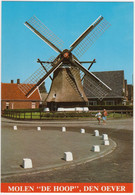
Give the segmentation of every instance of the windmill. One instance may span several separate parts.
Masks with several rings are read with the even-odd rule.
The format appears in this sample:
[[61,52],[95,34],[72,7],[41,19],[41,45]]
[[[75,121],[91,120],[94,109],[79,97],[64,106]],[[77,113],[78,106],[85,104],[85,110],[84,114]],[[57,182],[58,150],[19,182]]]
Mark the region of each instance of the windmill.
[[[89,89],[89,84],[91,87],[93,95],[100,99],[106,96],[111,89],[97,77],[89,71],[92,64],[96,62],[95,59],[91,61],[80,61],[78,60],[101,35],[110,25],[102,16],[99,16],[81,35],[72,45],[71,43],[70,49],[62,49],[63,41],[61,40],[44,25],[37,17],[34,16],[24,23],[25,25],[38,36],[53,49],[58,53],[58,57],[52,57],[47,61],[41,61],[39,58],[37,61],[41,65],[39,69],[32,74],[29,78],[19,85],[20,90],[29,98],[33,92],[49,77],[52,81],[52,82],[48,96],[46,100],[48,108],[52,111],[56,110],[61,107],[67,108],[78,107],[86,107],[88,100],[85,94]],[[84,63],[90,63],[88,70],[82,65]],[[53,72],[53,77],[51,76]]]

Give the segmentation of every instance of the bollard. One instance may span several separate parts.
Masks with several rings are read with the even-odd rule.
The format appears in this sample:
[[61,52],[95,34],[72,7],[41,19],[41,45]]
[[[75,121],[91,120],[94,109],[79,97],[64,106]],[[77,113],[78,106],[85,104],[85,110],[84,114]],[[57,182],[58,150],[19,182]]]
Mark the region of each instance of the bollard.
[[98,145],[93,145],[92,147],[92,151],[95,152],[100,152],[100,146]]
[[80,133],[81,131],[81,133],[85,133],[85,129],[81,129]]
[[37,127],[37,130],[40,131],[41,129],[41,127]]
[[23,161],[23,167],[24,169],[31,168],[32,168],[32,160],[27,158],[24,158]]
[[103,145],[110,145],[109,140],[104,140],[103,143]]
[[62,132],[66,132],[66,127],[62,127]]
[[99,131],[98,130],[94,130],[94,134],[95,136],[99,136]]
[[64,160],[67,161],[72,161],[73,160],[73,156],[71,152],[64,152]]
[[16,130],[17,130],[17,126],[13,126],[13,129]]
[[108,135],[106,134],[102,134],[102,139],[104,140],[108,140]]

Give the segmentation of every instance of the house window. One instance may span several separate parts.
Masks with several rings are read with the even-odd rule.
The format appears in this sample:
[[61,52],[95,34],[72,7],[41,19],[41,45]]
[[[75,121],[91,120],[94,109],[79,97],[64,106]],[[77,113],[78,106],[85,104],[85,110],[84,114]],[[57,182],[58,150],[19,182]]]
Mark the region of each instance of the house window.
[[105,101],[105,105],[115,105],[114,101],[112,100],[108,101]]
[[97,105],[97,101],[89,101],[89,105]]
[[36,107],[36,102],[32,102],[32,109],[35,109]]
[[124,100],[123,99],[122,105],[126,105],[126,102],[128,101]]
[[14,109],[14,103],[11,103],[11,109]]
[[6,109],[9,109],[9,102],[6,102]]

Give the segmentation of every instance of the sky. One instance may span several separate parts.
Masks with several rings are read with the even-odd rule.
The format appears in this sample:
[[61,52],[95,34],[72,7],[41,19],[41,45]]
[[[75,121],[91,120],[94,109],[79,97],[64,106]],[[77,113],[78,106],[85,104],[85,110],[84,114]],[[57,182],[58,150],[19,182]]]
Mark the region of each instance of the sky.
[[[15,83],[19,77],[22,83],[26,79],[36,70],[41,66],[37,63],[37,59],[43,60],[47,60],[52,56],[57,56],[58,54],[23,24],[26,21],[34,15],[38,18],[55,34],[64,41],[64,49],[69,49],[69,46],[93,23],[101,14],[111,25],[105,32],[85,54],[80,59],[80,61],[86,61],[96,59],[96,63],[91,67],[91,72],[100,71],[107,71],[124,70],[125,78],[129,84],[133,84],[133,11],[133,2],[35,2],[29,2],[25,1],[15,2],[4,1],[2,4],[2,33],[1,38],[2,40],[1,81],[8,84],[13,79]],[[47,79],[46,84],[47,91],[49,89],[51,80]],[[84,66],[87,68],[89,64]]]

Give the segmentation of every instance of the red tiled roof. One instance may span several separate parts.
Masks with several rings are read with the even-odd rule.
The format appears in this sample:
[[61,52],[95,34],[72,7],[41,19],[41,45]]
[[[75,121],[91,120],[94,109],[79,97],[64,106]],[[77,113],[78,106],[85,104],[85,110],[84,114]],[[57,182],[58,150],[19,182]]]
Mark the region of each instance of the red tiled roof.
[[28,98],[24,95],[22,91],[18,88],[18,84],[10,83],[1,83],[1,99],[4,100],[32,100],[34,101],[39,100],[40,102],[40,95],[38,89]]

